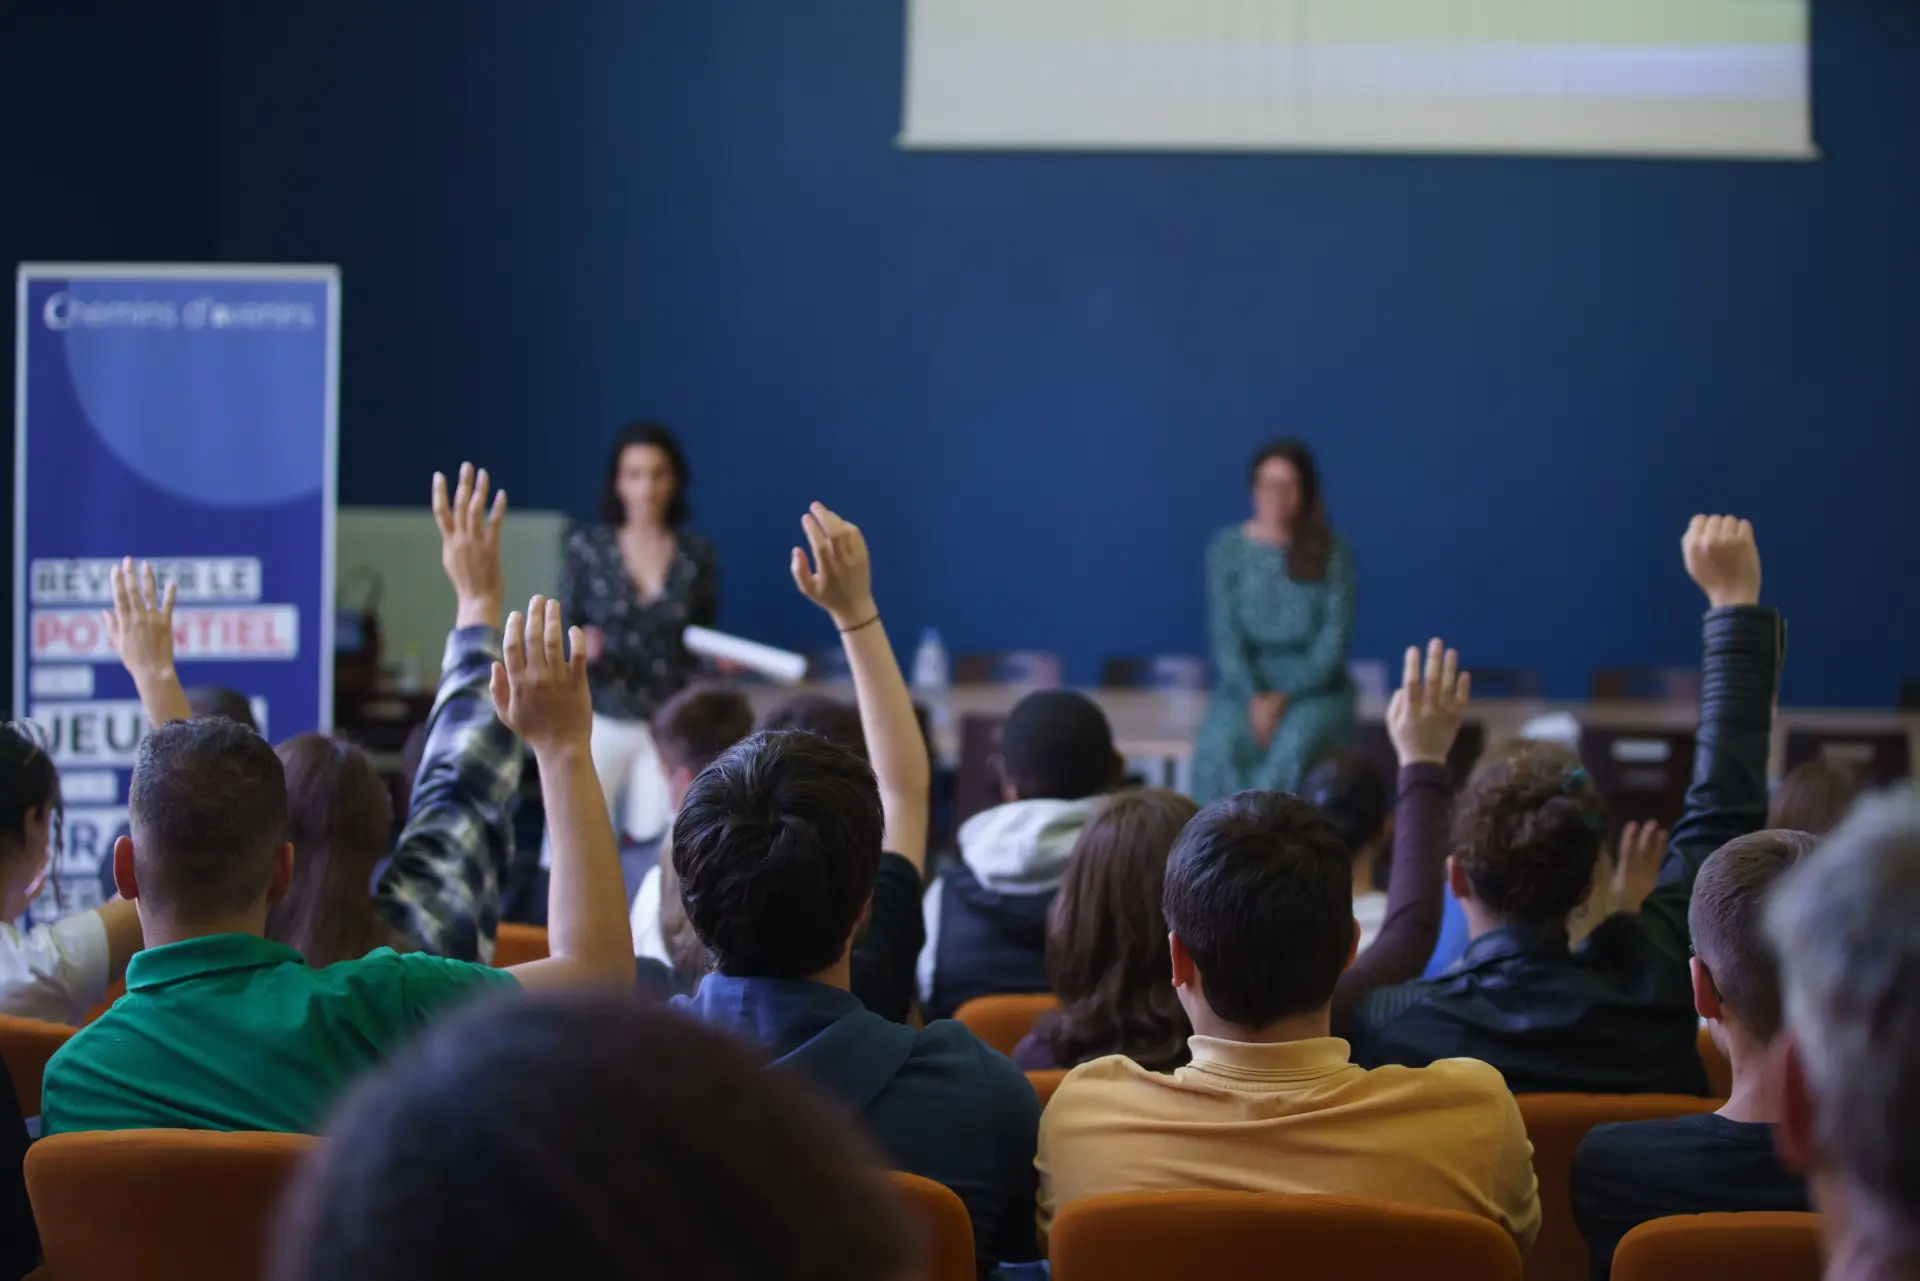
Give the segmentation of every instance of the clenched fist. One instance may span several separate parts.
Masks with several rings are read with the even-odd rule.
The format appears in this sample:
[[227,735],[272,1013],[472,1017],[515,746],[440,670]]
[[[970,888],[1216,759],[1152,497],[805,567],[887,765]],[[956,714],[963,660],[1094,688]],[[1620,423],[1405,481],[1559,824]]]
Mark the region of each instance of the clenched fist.
[[1690,576],[1706,595],[1712,608],[1758,604],[1761,582],[1761,564],[1751,522],[1727,515],[1694,515],[1682,540],[1683,557]]

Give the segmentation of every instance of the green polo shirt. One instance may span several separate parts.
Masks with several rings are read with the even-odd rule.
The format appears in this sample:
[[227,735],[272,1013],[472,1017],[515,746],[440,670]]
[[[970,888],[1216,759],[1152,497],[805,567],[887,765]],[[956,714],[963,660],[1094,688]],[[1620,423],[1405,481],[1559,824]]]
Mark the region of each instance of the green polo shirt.
[[147,949],[133,956],[127,972],[127,994],[65,1044],[48,1062],[43,1083],[43,1132],[156,1128],[315,1132],[342,1092],[438,1013],[484,990],[519,986],[511,974],[473,963],[382,948],[362,958],[312,970],[293,948],[252,935],[224,933]]

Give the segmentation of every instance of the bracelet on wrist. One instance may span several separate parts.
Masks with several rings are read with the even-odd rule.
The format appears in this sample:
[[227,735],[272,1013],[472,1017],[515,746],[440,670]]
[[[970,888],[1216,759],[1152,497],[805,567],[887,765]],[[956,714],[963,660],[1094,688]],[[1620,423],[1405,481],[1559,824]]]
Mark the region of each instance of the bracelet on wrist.
[[876,624],[880,621],[881,616],[877,611],[873,616],[862,622],[853,626],[838,628],[839,632],[844,635],[864,630]]

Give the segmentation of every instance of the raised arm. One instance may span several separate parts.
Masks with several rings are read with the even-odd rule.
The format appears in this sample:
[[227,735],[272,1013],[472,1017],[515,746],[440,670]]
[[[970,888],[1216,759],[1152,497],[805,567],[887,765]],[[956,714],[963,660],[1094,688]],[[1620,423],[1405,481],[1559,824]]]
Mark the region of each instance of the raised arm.
[[1343,972],[1335,991],[1332,1014],[1337,1033],[1362,997],[1376,988],[1417,978],[1427,965],[1438,937],[1443,911],[1444,867],[1451,800],[1448,756],[1461,727],[1470,693],[1470,676],[1458,670],[1457,654],[1436,638],[1429,643],[1423,671],[1419,649],[1410,647],[1405,653],[1403,683],[1388,704],[1387,724],[1399,765],[1399,784],[1386,915],[1374,942]]
[[886,849],[905,858],[923,873],[930,811],[931,765],[912,701],[872,595],[870,559],[861,530],[816,501],[801,521],[812,557],[797,547],[791,551],[791,575],[802,594],[826,611],[840,633],[853,678],[863,731],[883,801]]
[[497,925],[500,887],[512,852],[512,813],[525,756],[519,739],[499,721],[487,691],[494,662],[500,658],[498,627],[504,581],[498,545],[508,497],[500,490],[488,504],[489,474],[463,463],[451,500],[442,473],[433,477],[432,507],[442,540],[442,565],[456,593],[456,621],[446,646],[439,689],[428,722],[426,742],[412,791],[407,823],[376,885],[375,900],[391,928],[427,952],[470,961],[491,961]]
[[1304,654],[1289,664],[1285,693],[1294,696],[1330,689],[1344,679],[1357,607],[1357,577],[1350,550],[1343,539],[1334,538],[1325,574],[1327,592],[1325,613]]
[[1215,538],[1207,549],[1206,580],[1210,649],[1218,690],[1225,698],[1247,700],[1259,691],[1249,653],[1249,642],[1240,625],[1235,607],[1236,577],[1234,571],[1233,536],[1230,532]]
[[633,959],[622,875],[608,809],[590,756],[591,714],[583,636],[579,627],[565,634],[559,603],[534,596],[524,619],[517,612],[508,617],[503,640],[503,662],[493,667],[492,692],[497,713],[533,750],[539,770],[553,848],[548,907],[549,957],[513,967],[510,972],[527,988],[605,986],[626,989],[633,984]]
[[1690,947],[1687,915],[1695,878],[1703,861],[1727,841],[1765,826],[1768,798],[1766,775],[1773,711],[1784,645],[1783,627],[1776,611],[1758,607],[1762,570],[1751,523],[1727,516],[1695,516],[1681,542],[1688,572],[1707,597],[1709,608],[1704,620],[1701,702],[1693,775],[1681,820],[1675,825],[1657,883],[1640,908],[1641,926],[1656,944],[1684,962]]
[[173,623],[176,594],[175,584],[169,583],[163,593],[156,590],[156,578],[151,562],[141,562],[137,572],[131,556],[109,572],[114,608],[101,614],[109,642],[132,678],[148,721],[154,727],[193,716],[175,669]]

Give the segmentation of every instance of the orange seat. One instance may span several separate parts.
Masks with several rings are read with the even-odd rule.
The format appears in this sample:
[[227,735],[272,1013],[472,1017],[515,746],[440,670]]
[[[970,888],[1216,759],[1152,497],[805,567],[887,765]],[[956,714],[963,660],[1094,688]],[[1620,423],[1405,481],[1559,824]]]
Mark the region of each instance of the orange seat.
[[1029,1071],[1025,1074],[1043,1108],[1048,1104],[1070,1069],[1045,1069]]
[[1818,1215],[1809,1213],[1747,1212],[1673,1216],[1644,1222],[1626,1233],[1617,1247],[1611,1271],[1612,1281],[1692,1281],[1713,1277],[1738,1277],[1742,1281],[1819,1281],[1822,1269]]
[[1058,999],[1051,993],[994,995],[976,998],[961,1005],[953,1016],[985,1044],[1003,1054],[1010,1055],[1042,1015],[1058,1008]]
[[1066,1204],[1055,1218],[1049,1240],[1053,1281],[1162,1281],[1182,1277],[1261,1281],[1272,1277],[1419,1278],[1423,1281],[1519,1281],[1522,1261],[1513,1240],[1492,1220],[1460,1211],[1400,1205],[1370,1199],[1212,1191],[1095,1196]]
[[126,994],[126,985],[123,977],[109,985],[105,991],[102,1001],[87,1011],[80,1022],[82,1026],[92,1023],[108,1010],[118,999]]
[[74,1034],[75,1029],[66,1025],[0,1014],[0,1058],[6,1065],[23,1116],[31,1117],[39,1114],[44,1070],[49,1059]]
[[977,1281],[973,1231],[968,1211],[958,1195],[940,1183],[908,1173],[895,1171],[891,1177],[920,1222],[922,1243],[924,1248],[923,1268],[917,1275],[928,1281]]
[[493,962],[495,968],[505,968],[546,958],[550,955],[547,929],[541,927],[518,923],[503,922],[498,926]]
[[1533,1162],[1538,1183],[1542,1217],[1541,1230],[1526,1260],[1526,1281],[1588,1281],[1591,1261],[1586,1243],[1573,1217],[1568,1184],[1574,1152],[1588,1131],[1596,1124],[1670,1118],[1715,1110],[1720,1101],[1685,1095],[1609,1095],[1566,1093],[1521,1094],[1515,1095],[1534,1150]]
[[1702,1024],[1697,1035],[1697,1051],[1704,1067],[1709,1081],[1709,1095],[1722,1100],[1730,1097],[1732,1090],[1732,1071],[1729,1059],[1712,1040],[1708,1025]]
[[271,1226],[281,1193],[316,1140],[304,1135],[157,1130],[58,1133],[31,1146],[25,1162],[26,1183],[46,1258],[46,1272],[56,1278],[115,1278],[121,1281],[257,1281],[266,1274]]

